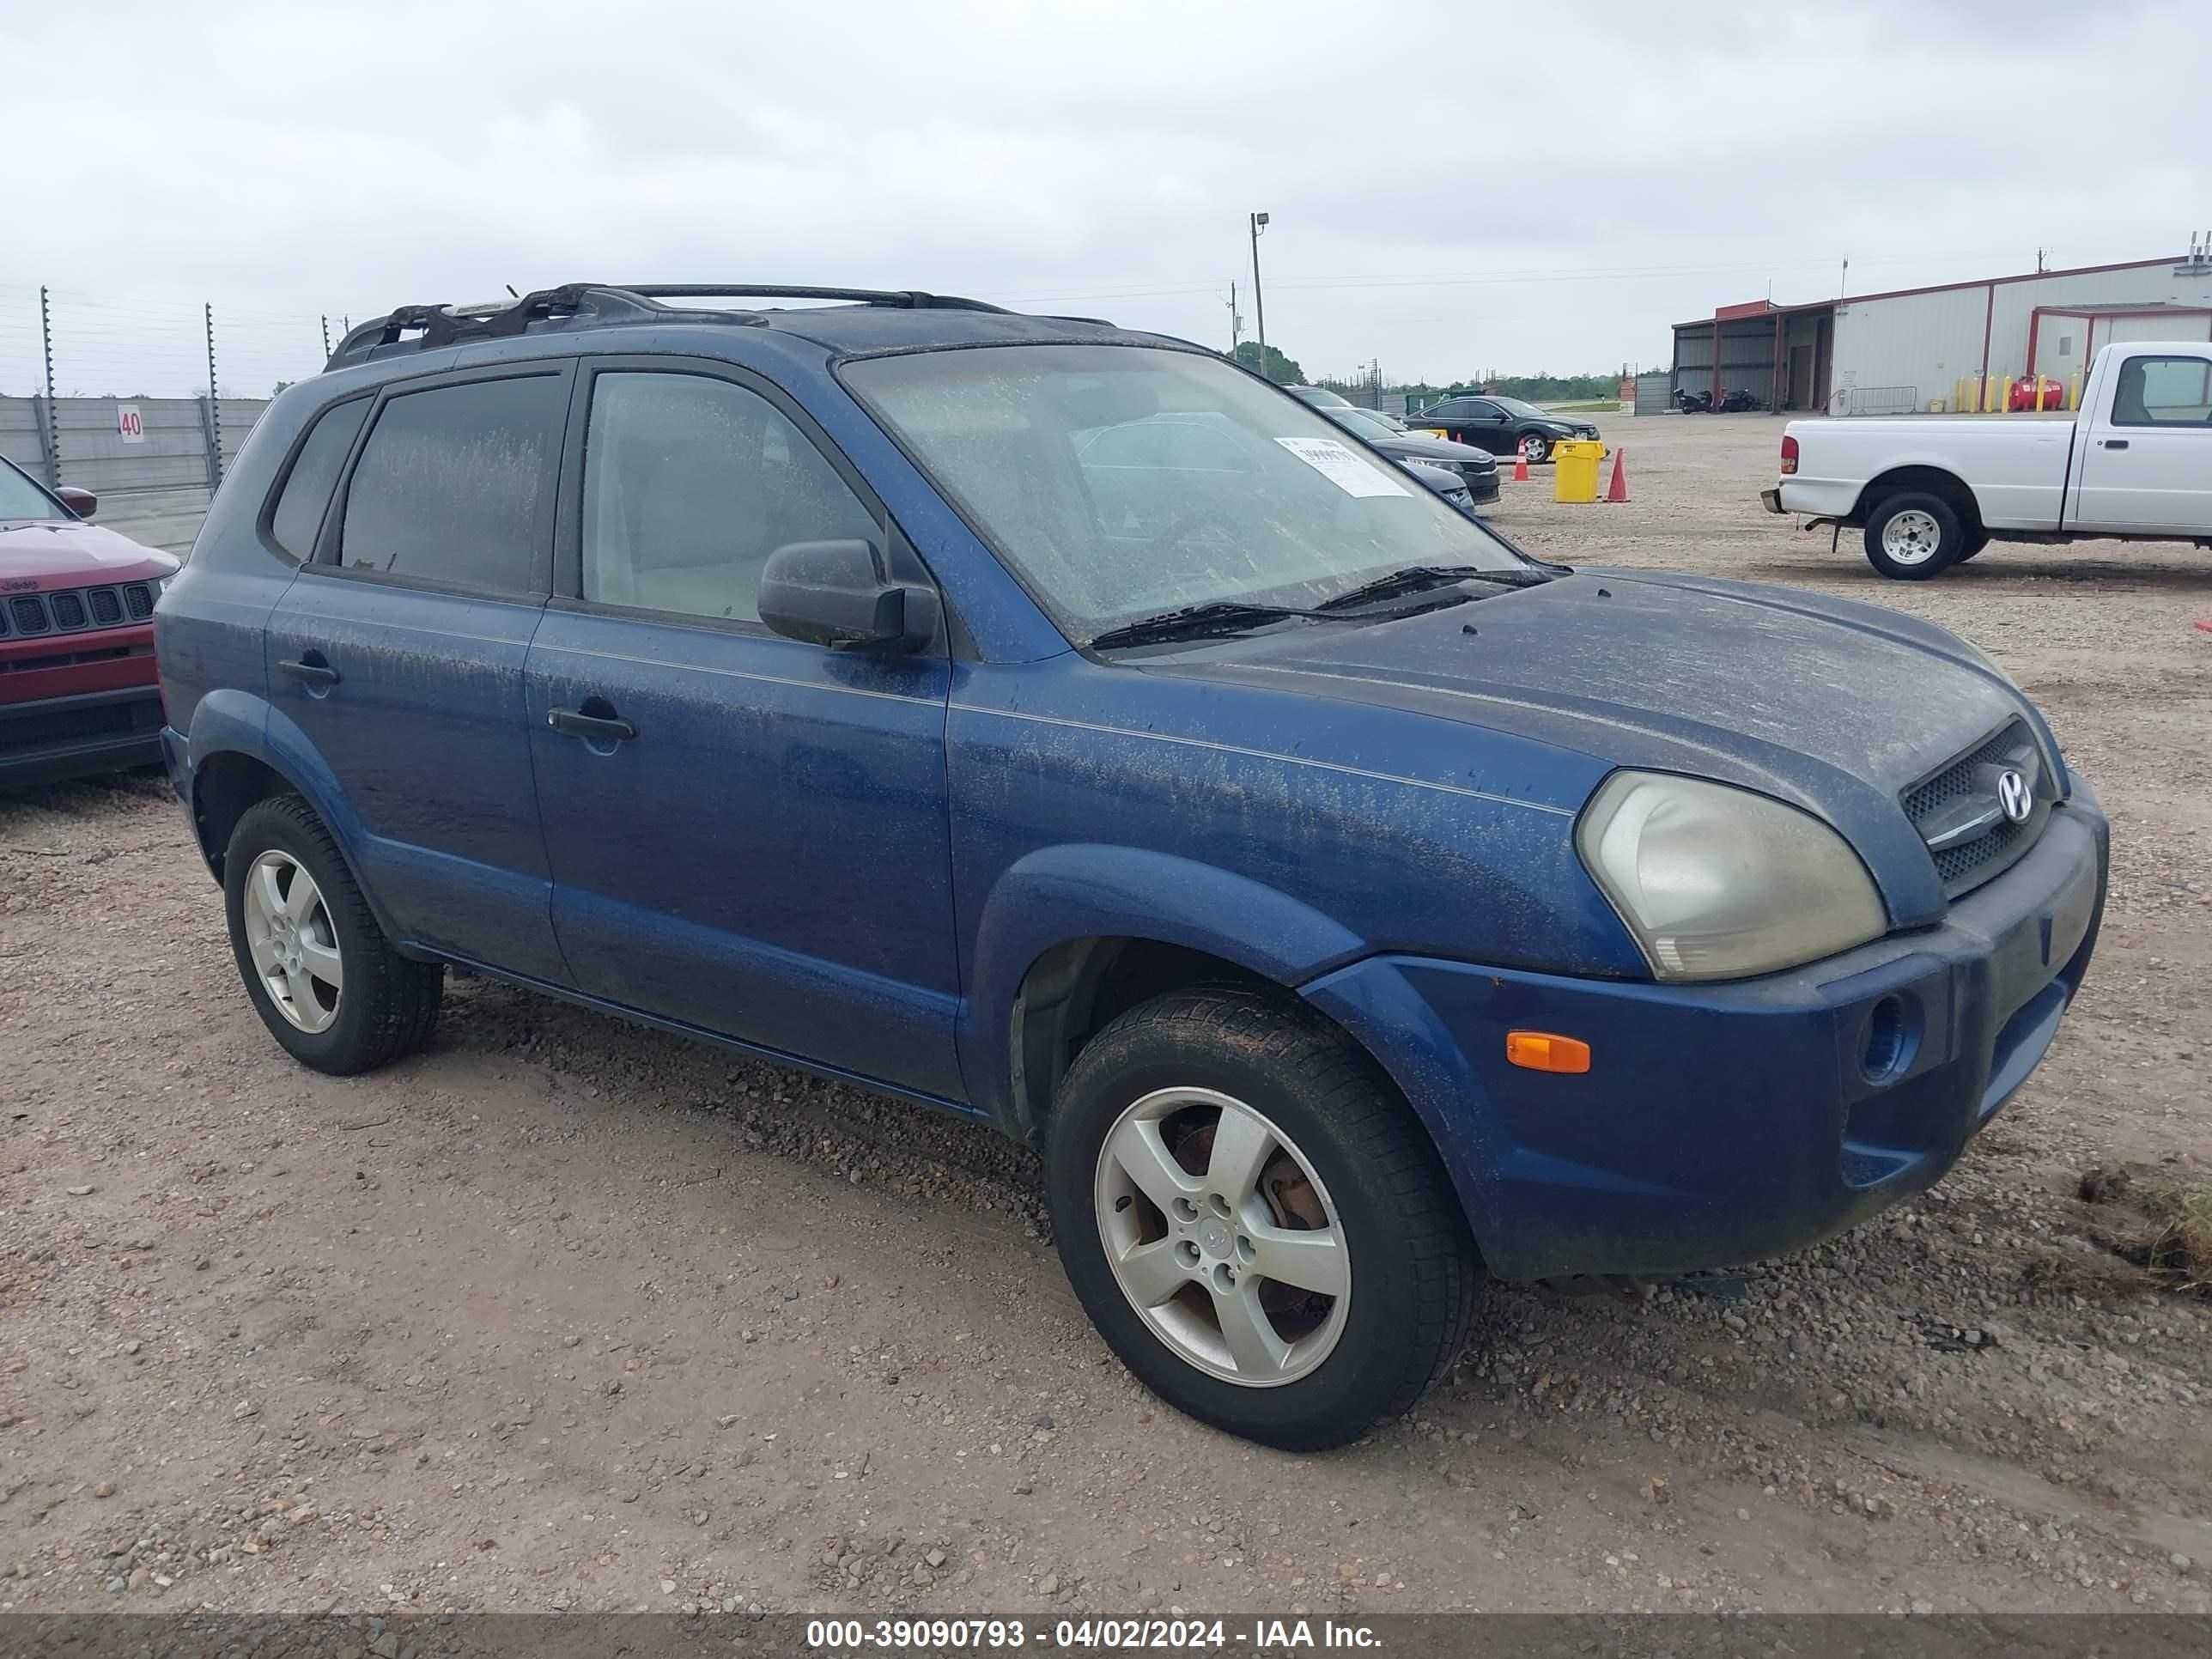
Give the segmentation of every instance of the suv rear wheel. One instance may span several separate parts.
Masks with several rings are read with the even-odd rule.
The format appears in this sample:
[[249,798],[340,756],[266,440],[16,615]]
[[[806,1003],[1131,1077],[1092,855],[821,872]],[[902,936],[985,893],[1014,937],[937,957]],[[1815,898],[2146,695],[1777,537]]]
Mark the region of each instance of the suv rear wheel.
[[1285,1449],[1317,1449],[1352,1441],[1376,1420],[1407,1410],[1459,1351],[1480,1272],[1461,1211],[1425,1134],[1365,1057],[1315,1018],[1247,992],[1224,990],[1170,994],[1121,1015],[1085,1047],[1056,1096],[1048,1146],[1050,1197],[1061,1261],[1093,1322],[1130,1370],[1172,1406],[1228,1431]]
[[226,912],[234,953],[250,1000],[276,1041],[298,1060],[326,1074],[349,1075],[386,1064],[423,1046],[434,1026],[442,996],[443,969],[401,957],[386,938],[326,829],[301,798],[289,794],[260,801],[242,814],[228,843],[224,862]]
[[1892,495],[1881,501],[1867,520],[1863,540],[1869,562],[1883,575],[1899,580],[1928,580],[1965,556],[1969,535],[1957,510],[1943,497],[1929,493],[1907,492]]

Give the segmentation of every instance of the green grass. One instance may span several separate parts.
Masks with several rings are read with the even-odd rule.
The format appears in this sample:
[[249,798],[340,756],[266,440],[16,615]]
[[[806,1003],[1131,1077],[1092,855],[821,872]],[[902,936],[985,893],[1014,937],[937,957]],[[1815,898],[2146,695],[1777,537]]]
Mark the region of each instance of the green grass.
[[1547,404],[1540,405],[1548,410],[1557,412],[1617,412],[1621,406],[1617,399],[1598,400],[1566,403]]

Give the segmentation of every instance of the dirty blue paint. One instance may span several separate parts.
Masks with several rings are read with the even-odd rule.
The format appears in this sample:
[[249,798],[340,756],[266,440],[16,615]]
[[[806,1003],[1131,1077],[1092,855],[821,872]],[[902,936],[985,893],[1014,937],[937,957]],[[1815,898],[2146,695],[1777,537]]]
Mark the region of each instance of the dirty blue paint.
[[[667,322],[548,330],[353,366],[284,392],[254,431],[157,618],[173,778],[187,803],[219,756],[267,764],[319,811],[401,947],[1027,1132],[1013,1062],[1016,1010],[1031,968],[1056,946],[1129,938],[1204,951],[1303,997],[1364,1046],[1428,1128],[1492,1270],[1510,1277],[1677,1271],[1800,1248],[1933,1182],[2039,1059],[2094,949],[2106,866],[2105,819],[2027,699],[1971,648],[1932,626],[1875,608],[1652,572],[1589,573],[1462,608],[1356,627],[1294,627],[1106,661],[1076,650],[837,378],[840,358],[865,351],[1044,341],[1172,344],[1079,322],[876,307],[789,314],[768,327]],[[581,604],[573,573],[580,422],[573,415],[547,548],[552,600],[501,601],[289,562],[258,532],[267,495],[312,416],[339,398],[455,369],[599,356],[747,373],[784,394],[881,507],[889,545],[939,589],[954,627],[927,650],[890,659],[832,653],[742,625],[705,625]],[[1868,866],[1893,923],[1888,937],[1826,962],[1729,986],[1661,986],[1574,851],[1575,819],[1607,773],[1626,765],[1711,777],[1789,801],[1838,828]],[[1899,793],[2016,714],[2026,717],[2069,796],[2035,850],[1994,881],[1948,905]],[[1597,1055],[1586,1076],[1539,1075],[1504,1063],[1504,1033],[1526,1026],[1583,1036]],[[596,696],[638,726],[632,742],[594,744],[550,729],[547,714]],[[1880,1080],[1861,1069],[1868,1021],[1885,998],[1907,1011],[1910,1056]],[[312,689],[272,667],[313,649],[342,678]]]

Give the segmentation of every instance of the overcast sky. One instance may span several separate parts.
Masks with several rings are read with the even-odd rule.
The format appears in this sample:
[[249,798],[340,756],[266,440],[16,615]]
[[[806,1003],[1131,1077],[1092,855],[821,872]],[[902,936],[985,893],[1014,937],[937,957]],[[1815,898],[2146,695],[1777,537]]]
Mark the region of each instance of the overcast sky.
[[58,390],[175,393],[205,382],[198,306],[215,305],[224,388],[255,396],[319,364],[319,319],[574,280],[754,280],[921,288],[1094,315],[1226,345],[1231,279],[1251,330],[1247,211],[1273,214],[1261,247],[1268,337],[1318,376],[1378,358],[1391,379],[1663,364],[1671,323],[1741,299],[1832,296],[1846,256],[1856,291],[2028,270],[2171,254],[2212,222],[2212,4],[2203,0],[1822,0],[1822,3],[1324,4],[1249,4],[690,3],[273,4],[0,0],[0,60],[9,66],[0,294],[0,390],[20,394],[40,381],[37,287],[55,292]]

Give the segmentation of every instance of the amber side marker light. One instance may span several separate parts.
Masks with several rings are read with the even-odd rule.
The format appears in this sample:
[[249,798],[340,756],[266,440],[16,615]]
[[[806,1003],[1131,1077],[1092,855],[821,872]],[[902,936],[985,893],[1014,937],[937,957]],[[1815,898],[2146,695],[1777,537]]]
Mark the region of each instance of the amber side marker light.
[[1530,1030],[1512,1030],[1506,1035],[1506,1057],[1510,1064],[1524,1068],[1559,1073],[1585,1073],[1590,1069],[1591,1051],[1587,1042],[1561,1035]]

